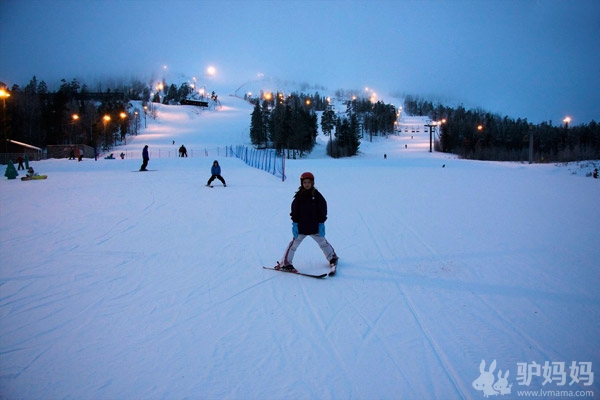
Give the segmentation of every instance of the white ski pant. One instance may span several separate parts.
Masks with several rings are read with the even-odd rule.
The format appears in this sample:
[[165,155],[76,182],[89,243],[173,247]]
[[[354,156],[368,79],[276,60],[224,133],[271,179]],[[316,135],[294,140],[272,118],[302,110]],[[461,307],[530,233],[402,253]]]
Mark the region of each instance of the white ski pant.
[[333,248],[329,242],[324,237],[317,234],[309,235],[299,234],[298,237],[293,239],[289,244],[282,258],[281,265],[288,265],[293,264],[293,260],[295,253],[297,249],[305,238],[310,236],[319,246],[328,261],[335,257],[335,252]]

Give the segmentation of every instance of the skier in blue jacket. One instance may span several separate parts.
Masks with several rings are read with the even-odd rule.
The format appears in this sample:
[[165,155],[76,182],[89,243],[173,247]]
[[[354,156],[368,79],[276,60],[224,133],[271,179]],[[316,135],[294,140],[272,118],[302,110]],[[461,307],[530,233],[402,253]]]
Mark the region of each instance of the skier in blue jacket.
[[301,175],[300,179],[301,185],[295,195],[291,207],[292,230],[293,238],[286,249],[281,261],[276,268],[291,272],[297,272],[292,263],[296,250],[305,238],[309,236],[316,241],[330,265],[333,274],[337,265],[338,258],[332,246],[325,238],[325,222],[327,218],[327,202],[320,192],[314,186],[314,176],[311,172],[306,172]]
[[221,168],[217,160],[215,160],[211,168],[211,174],[212,174],[206,185],[206,186],[210,186],[212,182],[216,179],[218,179],[222,182],[224,187],[227,187],[226,183],[224,179],[221,175]]

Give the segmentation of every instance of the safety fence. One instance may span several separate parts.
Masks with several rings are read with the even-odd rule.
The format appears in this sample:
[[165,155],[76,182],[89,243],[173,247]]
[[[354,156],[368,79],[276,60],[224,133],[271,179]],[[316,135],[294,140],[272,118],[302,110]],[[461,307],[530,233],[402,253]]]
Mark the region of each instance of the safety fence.
[[228,153],[240,159],[250,166],[270,173],[275,176],[281,178],[284,182],[286,178],[285,169],[285,157],[281,154],[277,154],[276,149],[259,149],[251,148],[241,145],[236,146],[230,146]]
[[[149,146],[149,155],[150,159],[157,158],[168,158],[187,157],[191,158],[202,157],[218,158],[219,157],[233,157],[229,152],[229,147],[197,148],[188,148],[185,153],[181,153],[178,148],[173,148],[157,147]],[[129,150],[127,149],[116,149],[111,151],[106,151],[100,154],[99,157],[104,157],[113,154],[113,158],[136,159],[142,159],[142,149]]]

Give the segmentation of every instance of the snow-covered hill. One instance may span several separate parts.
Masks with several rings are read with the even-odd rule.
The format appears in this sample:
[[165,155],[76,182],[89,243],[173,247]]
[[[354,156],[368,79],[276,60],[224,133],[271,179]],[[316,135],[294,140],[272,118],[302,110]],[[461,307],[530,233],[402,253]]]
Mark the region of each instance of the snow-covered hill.
[[[483,398],[487,393],[514,399],[524,390],[563,391],[591,391],[591,397],[600,397],[600,340],[600,291],[599,182],[555,166],[464,161],[428,151],[427,134],[392,136],[362,143],[359,157],[335,160],[324,157],[324,137],[308,159],[287,161],[287,182],[224,155],[224,145],[246,143],[251,107],[239,99],[222,95],[223,110],[199,112],[192,107],[159,106],[157,120],[148,119],[148,128],[115,153],[127,152],[127,159],[89,161],[49,160],[33,164],[38,172],[50,175],[46,181],[0,180],[0,398],[153,399],[157,398],[228,399],[417,399]],[[314,172],[317,186],[328,201],[327,237],[341,258],[337,275],[324,281],[261,269],[279,259],[292,236],[288,209],[302,171]],[[316,244],[308,239],[299,249],[294,265],[306,272],[326,271],[326,263]],[[219,160],[229,187],[205,188],[212,160]],[[147,144],[152,152],[148,173],[138,173],[141,148]],[[474,381],[491,373],[486,390],[476,390]],[[175,158],[179,145],[185,144],[192,157]]]

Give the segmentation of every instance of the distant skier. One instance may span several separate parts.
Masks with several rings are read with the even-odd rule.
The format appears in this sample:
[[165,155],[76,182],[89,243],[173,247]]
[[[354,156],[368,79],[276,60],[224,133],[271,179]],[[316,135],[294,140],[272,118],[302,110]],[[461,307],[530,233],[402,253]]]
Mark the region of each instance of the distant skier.
[[182,146],[179,149],[180,157],[185,157],[189,156],[187,154],[187,150],[185,146],[184,145],[180,145]]
[[593,173],[593,178],[598,179],[598,169],[596,168]]
[[314,175],[309,172],[304,172],[300,178],[301,185],[295,194],[291,206],[291,213],[293,238],[286,249],[281,261],[276,268],[292,272],[297,272],[292,263],[296,250],[305,238],[309,236],[316,241],[326,258],[329,262],[333,273],[337,264],[338,258],[332,246],[325,238],[325,222],[327,218],[327,202],[320,192],[314,186]]
[[224,179],[221,175],[221,168],[217,160],[215,160],[211,168],[211,176],[206,185],[207,186],[211,186],[211,184],[215,179],[219,179],[223,184],[224,187],[227,187],[226,183]]
[[145,145],[145,146],[142,152],[143,160],[142,167],[141,165],[140,171],[147,171],[146,167],[147,167],[149,160],[148,145]]

